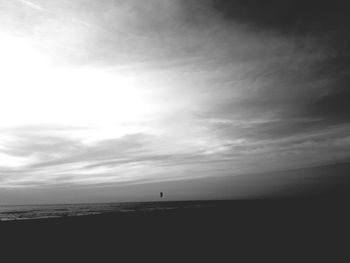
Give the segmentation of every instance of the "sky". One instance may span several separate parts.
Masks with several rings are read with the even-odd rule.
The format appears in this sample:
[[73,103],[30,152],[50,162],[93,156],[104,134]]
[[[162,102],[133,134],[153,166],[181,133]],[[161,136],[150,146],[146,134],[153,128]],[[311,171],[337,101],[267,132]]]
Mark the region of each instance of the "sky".
[[[164,188],[169,199],[216,199],[267,195],[287,185],[303,185],[307,176],[333,164],[346,163],[350,160],[349,45],[348,11],[344,1],[299,1],[181,0],[0,0],[0,202],[4,204],[111,201],[131,201],[154,200]],[[344,173],[344,166],[336,167],[334,173]]]

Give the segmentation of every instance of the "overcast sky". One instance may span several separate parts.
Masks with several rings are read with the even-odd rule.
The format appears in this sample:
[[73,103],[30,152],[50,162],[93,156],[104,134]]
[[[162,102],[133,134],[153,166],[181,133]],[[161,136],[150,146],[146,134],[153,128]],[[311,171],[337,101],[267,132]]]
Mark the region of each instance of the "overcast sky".
[[[349,33],[348,10],[342,1],[269,1],[150,0],[0,0],[0,195],[2,203],[98,201],[143,200],[158,196],[159,186],[168,190],[173,199],[200,198],[216,198],[234,196],[238,188],[227,188],[227,178],[236,186],[243,182],[245,173],[252,186],[248,192],[258,195],[259,185],[279,187],[281,180],[275,176],[267,182],[249,176],[349,161],[350,153]],[[194,191],[189,195],[191,183]]]

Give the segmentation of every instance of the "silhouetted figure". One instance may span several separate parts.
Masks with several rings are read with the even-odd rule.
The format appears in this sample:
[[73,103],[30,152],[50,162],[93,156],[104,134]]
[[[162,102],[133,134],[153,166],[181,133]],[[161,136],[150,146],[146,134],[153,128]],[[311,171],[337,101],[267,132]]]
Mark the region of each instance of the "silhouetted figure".
[[163,192],[160,192],[160,198],[163,198]]

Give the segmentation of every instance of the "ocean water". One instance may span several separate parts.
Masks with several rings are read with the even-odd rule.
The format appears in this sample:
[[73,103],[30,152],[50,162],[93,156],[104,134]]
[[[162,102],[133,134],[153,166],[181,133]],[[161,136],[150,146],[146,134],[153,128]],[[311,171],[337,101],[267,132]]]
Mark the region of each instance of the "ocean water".
[[138,211],[149,212],[160,210],[173,209],[196,208],[207,206],[213,206],[213,203],[199,202],[136,202],[132,203],[102,203],[80,204],[66,204],[44,205],[22,205],[0,206],[0,221],[23,220],[45,218],[52,218],[63,217],[78,216],[93,215],[106,213],[125,212],[134,212]]

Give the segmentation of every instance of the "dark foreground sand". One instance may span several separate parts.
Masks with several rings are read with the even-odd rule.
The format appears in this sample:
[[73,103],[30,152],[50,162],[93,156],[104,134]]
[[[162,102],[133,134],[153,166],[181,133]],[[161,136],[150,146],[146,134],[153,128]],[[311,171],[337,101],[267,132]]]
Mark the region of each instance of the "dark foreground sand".
[[350,218],[348,214],[349,206],[347,200],[341,199],[299,199],[297,200],[264,200],[222,202],[219,207],[145,212],[132,212],[80,217],[4,222],[0,223],[1,243],[1,259],[10,256],[10,260],[1,260],[1,262],[16,262],[19,257],[25,262],[169,262],[321,262],[348,262],[345,257],[350,253]]

